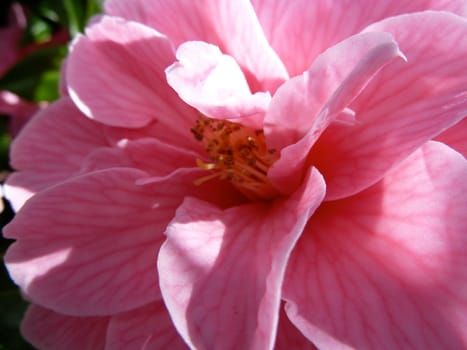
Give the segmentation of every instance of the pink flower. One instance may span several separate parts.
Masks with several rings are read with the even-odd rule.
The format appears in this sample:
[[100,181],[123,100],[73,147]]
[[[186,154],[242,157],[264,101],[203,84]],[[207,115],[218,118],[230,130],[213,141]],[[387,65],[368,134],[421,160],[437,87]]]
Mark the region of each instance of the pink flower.
[[[25,46],[21,46],[21,40],[27,26],[26,14],[24,9],[19,3],[15,2],[10,6],[9,13],[9,18],[6,27],[0,29],[0,78],[4,75],[16,64],[29,54],[34,52],[42,48],[53,46],[60,44],[64,44],[69,41],[69,36],[66,30],[61,30],[54,34],[50,40],[39,43],[32,43]],[[15,94],[10,91],[0,90],[0,113],[5,115],[11,117],[9,129],[11,136],[15,137],[36,111],[45,106],[47,102],[36,103],[28,101]]]
[[11,5],[9,11],[6,26],[0,29],[0,51],[2,55],[2,59],[0,62],[0,76],[4,75],[24,54],[20,47],[20,43],[23,32],[27,25],[26,18],[23,8],[17,2]]
[[15,137],[24,126],[31,118],[41,107],[44,107],[48,104],[45,102],[38,104],[28,101],[9,91],[0,91],[0,113],[7,115],[12,117],[9,123],[9,132],[11,136]]
[[[26,17],[23,9],[18,3],[14,3],[10,9],[8,22],[6,27],[0,29],[0,53],[1,57],[0,64],[0,78],[21,59],[25,56],[26,51],[20,47],[20,41],[26,26]],[[37,105],[22,99],[12,92],[0,90],[0,114],[13,116],[11,128],[11,134],[15,136],[21,128],[38,109]]]
[[12,165],[19,171],[11,176],[4,191],[19,213],[4,234],[17,240],[4,258],[12,277],[32,303],[23,323],[23,334],[38,347],[50,349],[186,349],[314,349],[467,349],[467,252],[467,186],[466,137],[467,89],[467,37],[466,6],[464,1],[367,2],[283,1],[139,1],[107,0],[106,15],[95,19],[72,44],[66,70],[68,94],[36,116],[12,146]]

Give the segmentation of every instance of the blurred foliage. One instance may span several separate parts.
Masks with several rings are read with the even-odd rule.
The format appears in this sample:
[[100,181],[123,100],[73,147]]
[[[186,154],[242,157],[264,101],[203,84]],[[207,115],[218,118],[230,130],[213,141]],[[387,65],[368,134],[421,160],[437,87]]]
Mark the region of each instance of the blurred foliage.
[[28,100],[36,102],[43,101],[51,101],[58,98],[58,92],[59,74],[61,63],[67,52],[66,46],[61,46],[44,48],[32,53],[27,56],[11,69],[0,81],[0,90],[8,90]]
[[[0,27],[6,25],[9,6],[14,2],[22,4],[27,12],[27,25],[20,44],[22,49],[36,45],[34,50],[29,50],[27,55],[4,75],[0,79],[0,90],[8,90],[32,102],[51,101],[57,98],[61,64],[67,53],[68,38],[73,38],[78,32],[83,32],[86,24],[91,16],[100,12],[103,0],[0,0]],[[3,263],[0,269],[0,350],[27,350],[33,348],[21,338],[19,331],[19,325],[27,305],[10,279]],[[8,154],[11,137],[8,132],[8,116],[0,116],[0,177],[10,171],[8,161]],[[0,216],[0,224],[2,228],[13,218],[13,212],[6,202],[5,207]],[[0,255],[2,259],[7,247],[13,242],[2,238],[0,242]],[[56,36],[64,32],[66,40],[61,39],[58,46],[53,40]]]
[[[23,36],[21,44],[24,47],[33,43],[37,44],[44,43],[52,39],[54,35],[61,30],[66,30],[72,38],[79,32],[83,32],[86,24],[91,16],[101,11],[102,0],[25,0],[20,1],[28,11],[28,24]],[[55,100],[58,96],[58,87],[61,63],[66,55],[68,42],[61,45],[41,48],[28,55],[4,76],[0,80],[0,90],[7,90],[34,102]]]
[[[10,143],[11,141],[11,137],[8,132],[8,122],[9,122],[7,118],[0,118],[0,175],[1,178],[1,172],[5,172],[9,170],[9,159],[8,155]],[[6,223],[0,220],[0,227],[3,227]],[[1,215],[0,218],[1,220]]]
[[[52,25],[59,25],[68,29],[71,35],[74,36],[79,32],[83,32],[85,26],[89,18],[96,13],[101,11],[102,0],[24,0],[20,2],[25,4],[32,13],[31,19],[38,18],[42,19],[44,26],[47,22]],[[29,26],[36,26],[35,22],[31,21]],[[34,35],[33,38],[37,39]]]

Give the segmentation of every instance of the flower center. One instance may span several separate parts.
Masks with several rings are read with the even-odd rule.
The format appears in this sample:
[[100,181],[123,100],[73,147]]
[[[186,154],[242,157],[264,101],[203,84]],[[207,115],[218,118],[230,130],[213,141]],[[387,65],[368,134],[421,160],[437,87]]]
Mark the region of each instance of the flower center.
[[214,178],[227,179],[239,190],[250,199],[269,199],[275,196],[277,192],[268,180],[267,173],[269,169],[278,158],[276,151],[267,149],[264,135],[262,130],[254,130],[229,121],[212,119],[201,115],[196,121],[195,125],[191,130],[197,140],[203,143],[209,156],[209,163],[197,158],[197,165],[203,169],[213,171],[213,173],[195,181],[195,185],[200,185]]

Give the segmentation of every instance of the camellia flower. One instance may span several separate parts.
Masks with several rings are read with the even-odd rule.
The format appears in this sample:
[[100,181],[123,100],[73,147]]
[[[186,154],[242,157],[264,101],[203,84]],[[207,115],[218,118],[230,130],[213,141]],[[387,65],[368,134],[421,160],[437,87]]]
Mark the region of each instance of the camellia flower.
[[105,2],[106,14],[92,20],[85,33],[74,40],[66,66],[66,95],[33,118],[13,144],[12,164],[18,171],[10,177],[5,190],[18,215],[3,233],[16,241],[4,257],[11,276],[32,303],[21,326],[25,337],[40,348],[55,349],[334,349],[467,349],[467,195],[466,129],[467,99],[467,9],[464,1],[260,1],[138,1],[112,0]]

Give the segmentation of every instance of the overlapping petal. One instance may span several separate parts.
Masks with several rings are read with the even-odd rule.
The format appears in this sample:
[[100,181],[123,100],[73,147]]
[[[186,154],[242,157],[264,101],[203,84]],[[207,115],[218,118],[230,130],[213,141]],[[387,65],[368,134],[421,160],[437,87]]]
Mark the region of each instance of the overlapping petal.
[[[384,66],[396,58],[404,58],[392,36],[387,33],[364,33],[350,38],[331,48],[321,55],[305,73],[288,81],[279,88],[271,103],[265,119],[265,130],[269,146],[274,148],[281,149],[298,141],[313,129],[320,129],[313,133],[315,139],[341,113],[345,113],[345,109],[358,95],[375,74]],[[320,121],[325,115],[329,120]],[[352,124],[352,120],[348,121]]]
[[281,284],[288,257],[306,222],[323,198],[325,188],[322,178],[316,170],[312,170],[302,188],[289,198],[277,201],[271,207],[262,203],[235,207],[223,211],[213,206],[193,198],[187,198],[168,227],[167,238],[159,253],[158,266],[161,288],[166,305],[179,332],[189,345],[196,348],[213,348],[232,349],[236,348],[269,349],[273,347],[277,327]]
[[157,278],[154,266],[154,253],[162,242],[162,233],[171,216],[159,206],[162,199],[156,198],[144,188],[135,185],[135,181],[147,175],[143,172],[131,169],[111,169],[78,177],[41,192],[28,201],[11,224],[4,229],[5,236],[19,240],[8,250],[5,259],[10,274],[32,301],[62,313],[78,315],[102,315],[127,310],[158,298]]
[[107,328],[109,321],[109,317],[75,317],[58,314],[50,310],[45,309],[37,305],[30,305],[22,322],[21,331],[24,337],[38,348],[52,350],[60,350],[67,349],[72,350],[95,349],[103,349],[105,344]]
[[[176,0],[172,1],[142,0],[134,1],[130,3],[124,0],[111,0],[106,2],[106,10],[110,14],[141,22],[167,35],[177,46],[186,41],[198,40],[208,42],[218,46],[225,53],[233,56],[246,74],[253,92],[262,91],[268,91],[273,92],[288,76],[283,64],[269,45],[250,2],[246,0],[231,1],[227,0],[218,0],[186,1]],[[159,15],[164,12],[164,16]]]
[[16,210],[22,206],[25,200],[38,191],[65,180],[79,172],[83,161],[89,153],[98,148],[108,146],[106,139],[101,127],[97,124],[84,117],[68,98],[64,97],[38,113],[27,125],[18,137],[13,142],[11,148],[11,165],[19,171],[8,178],[5,188],[6,196]]
[[262,128],[262,118],[268,107],[271,97],[269,93],[259,92],[252,94],[244,75],[237,63],[232,57],[221,53],[218,47],[206,42],[186,42],[178,48],[176,56],[178,60],[166,70],[168,82],[185,102],[194,107],[203,114],[212,118],[234,120],[248,126],[244,121],[249,116],[260,114],[261,118],[255,125],[248,125],[258,128]]
[[149,178],[149,174],[140,170],[128,168],[114,168],[94,172],[77,177],[39,193],[25,205],[14,220],[4,230],[5,236],[19,240],[9,249],[5,259],[9,272],[32,301],[60,312],[78,315],[104,315],[128,310],[145,304],[159,298],[154,258],[164,238],[163,232],[185,196],[190,194],[219,205],[232,205],[242,199],[227,185],[214,180],[210,184],[212,191],[206,191],[200,186],[195,186],[194,181],[205,173],[200,169],[182,169],[166,176]]
[[284,310],[284,309],[281,305],[280,313],[279,322],[277,330],[277,336],[276,343],[273,350],[287,350],[291,349],[296,350],[317,350],[317,349],[310,340],[305,337],[290,321]]
[[[5,193],[19,213],[4,231],[6,237],[16,239],[5,258],[11,276],[31,302],[22,330],[35,346],[47,348],[126,348],[313,349],[458,349],[467,347],[467,255],[463,249],[467,242],[466,155],[467,76],[464,69],[467,52],[467,4],[460,0],[415,0],[411,2],[320,1],[204,0],[196,1],[106,0],[107,15],[95,17],[72,44],[61,81],[63,97],[35,118],[13,145],[13,166],[20,171],[9,178]],[[189,131],[201,113],[211,118],[227,119],[255,129],[264,129],[268,151],[281,153],[278,161],[264,171],[281,195],[272,199],[250,202],[228,181],[230,168],[219,177],[214,165],[195,162],[209,156]],[[455,12],[424,12],[393,16],[428,9],[440,9]],[[249,166],[257,164],[255,158],[245,158]],[[446,144],[428,141],[435,137]]]
[[278,91],[271,102],[270,107],[265,118],[265,130],[269,148],[282,149],[280,158],[270,171],[270,178],[284,193],[291,193],[303,179],[299,169],[303,169],[310,149],[326,128],[333,122],[350,127],[357,123],[353,111],[347,108],[376,73],[384,66],[396,58],[404,57],[391,35],[384,33],[365,33],[350,38],[328,50],[313,64],[310,70],[284,84]]
[[152,121],[157,121],[160,139],[172,141],[176,138],[180,139],[179,145],[191,139],[189,130],[196,118],[196,113],[188,106],[180,101],[177,95],[167,84],[164,70],[175,61],[174,49],[165,36],[150,28],[138,23],[126,21],[122,19],[104,16],[87,29],[85,36],[80,36],[74,41],[67,63],[67,79],[70,95],[79,108],[88,116],[102,123],[114,126],[132,128],[145,126]]
[[467,242],[466,189],[467,160],[443,144],[430,142],[418,150],[377,184],[359,194],[348,199],[327,203],[315,213],[294,252],[288,267],[283,296],[287,302],[287,313],[293,322],[318,348],[327,349],[344,347],[363,349],[462,349],[467,345],[467,298],[467,275],[464,267],[467,259],[465,248]]
[[445,143],[459,152],[465,157],[467,158],[467,118],[464,118],[462,121],[437,136],[435,140]]
[[132,167],[143,170],[152,176],[163,177],[168,175],[178,169],[185,168],[192,168],[196,166],[196,158],[199,157],[199,153],[194,151],[190,151],[179,147],[175,144],[166,144],[154,138],[142,138],[134,140],[126,140],[120,143],[120,148],[132,162]]
[[314,60],[328,48],[350,36],[354,35],[370,24],[384,18],[407,13],[432,9],[449,11],[467,17],[467,4],[462,0],[426,0],[404,1],[370,1],[365,0],[343,1],[314,1],[300,0],[296,1],[278,0],[272,2],[268,0],[253,0],[252,2],[268,40],[271,45],[281,58],[291,76],[296,76],[307,70]]
[[91,151],[97,148],[108,146],[102,127],[86,118],[75,106],[69,98],[64,97],[38,113],[13,143],[11,149],[12,166],[16,169],[23,171],[34,171],[36,175],[47,173],[48,176],[59,174],[65,179],[80,168],[82,159],[86,157]]
[[407,57],[407,62],[395,62],[385,67],[370,83],[349,107],[356,112],[356,124],[350,127],[334,124],[325,131],[313,148],[309,161],[320,169],[327,181],[327,199],[341,198],[354,194],[381,179],[387,171],[424,143],[464,118],[467,112],[467,76],[465,72],[465,58],[467,54],[467,22],[462,18],[446,13],[427,12],[390,18],[366,29],[367,32],[379,31],[392,33],[400,48]]
[[186,350],[187,346],[180,337],[176,331],[165,307],[163,303],[159,301],[144,306],[138,309],[112,317],[108,329],[106,347],[107,350],[148,349],[157,349]]

